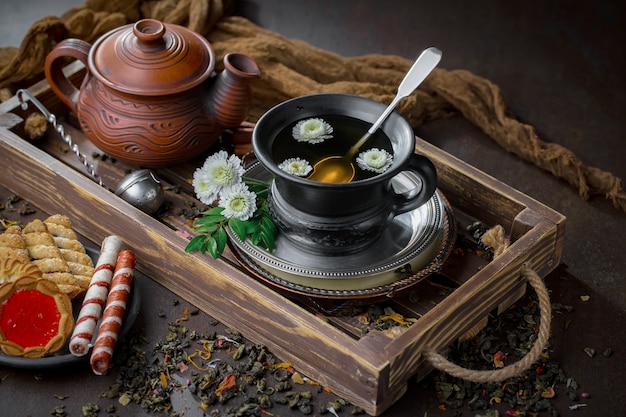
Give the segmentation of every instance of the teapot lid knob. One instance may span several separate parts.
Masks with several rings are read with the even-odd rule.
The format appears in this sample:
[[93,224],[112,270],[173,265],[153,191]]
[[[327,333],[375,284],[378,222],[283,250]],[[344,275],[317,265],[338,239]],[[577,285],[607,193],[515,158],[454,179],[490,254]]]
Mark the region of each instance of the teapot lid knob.
[[137,22],[133,27],[133,33],[137,38],[139,45],[146,46],[155,46],[163,43],[163,37],[166,30],[165,26],[162,22],[152,19],[144,19]]

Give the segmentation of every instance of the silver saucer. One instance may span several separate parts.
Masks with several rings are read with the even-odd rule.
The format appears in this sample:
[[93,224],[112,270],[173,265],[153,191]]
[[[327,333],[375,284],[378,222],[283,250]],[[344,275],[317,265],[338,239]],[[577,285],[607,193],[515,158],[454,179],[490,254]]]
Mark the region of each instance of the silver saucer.
[[[344,298],[369,296],[394,291],[399,287],[413,284],[439,270],[453,245],[455,233],[450,206],[438,190],[430,200],[418,209],[396,216],[390,225],[372,245],[359,253],[339,256],[326,256],[309,253],[295,246],[287,239],[279,234],[276,240],[276,249],[271,253],[247,241],[243,242],[227,227],[227,231],[234,254],[242,265],[256,276],[285,290],[302,294]],[[246,176],[267,181],[271,176],[259,163],[255,163],[246,171]],[[393,179],[393,185],[396,190],[413,186],[411,176],[400,174]]]

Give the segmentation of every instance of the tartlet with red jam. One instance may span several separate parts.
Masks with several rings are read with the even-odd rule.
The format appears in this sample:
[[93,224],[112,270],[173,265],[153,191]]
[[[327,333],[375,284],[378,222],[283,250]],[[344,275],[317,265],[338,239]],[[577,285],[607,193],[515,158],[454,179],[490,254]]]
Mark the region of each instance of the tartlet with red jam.
[[[41,277],[41,271],[37,268],[33,270],[32,265],[25,264],[19,278],[0,286],[0,348],[6,355],[34,358],[42,357],[58,351],[63,347],[72,330],[74,323],[71,300],[64,292],[60,291],[55,283]],[[6,265],[3,261],[0,269]],[[15,264],[10,265],[15,268]]]

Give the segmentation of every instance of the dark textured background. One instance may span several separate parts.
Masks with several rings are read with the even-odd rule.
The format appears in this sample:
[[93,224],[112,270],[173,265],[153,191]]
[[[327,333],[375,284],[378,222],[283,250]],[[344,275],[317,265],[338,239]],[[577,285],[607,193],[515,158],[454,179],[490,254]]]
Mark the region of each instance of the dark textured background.
[[[534,125],[544,140],[558,143],[574,151],[584,162],[626,178],[624,142],[626,138],[626,106],[624,5],[622,1],[477,1],[373,0],[351,1],[317,0],[299,1],[238,1],[238,12],[266,28],[347,56],[375,53],[392,54],[413,58],[425,47],[435,45],[444,51],[441,67],[449,69],[465,68],[500,85],[511,111],[521,120]],[[626,284],[626,264],[623,241],[626,234],[626,216],[600,197],[586,203],[565,183],[506,152],[460,117],[430,123],[416,130],[421,137],[568,216],[562,265],[546,279],[553,301],[575,306],[573,314],[554,316],[552,358],[591,395],[585,408],[569,412],[570,400],[562,396],[554,401],[562,416],[626,416],[623,379],[626,375]],[[94,400],[108,382],[80,370],[48,376],[43,382],[35,379],[32,373],[0,368],[0,415],[48,415],[55,402],[50,400],[54,393],[72,393],[64,403],[74,416],[81,415],[80,405]],[[47,14],[59,14],[81,1],[24,0],[0,4],[0,46],[17,45],[31,22]],[[439,412],[433,391],[411,381],[408,393],[383,416],[453,416],[453,411]],[[148,336],[162,330],[148,319],[159,304],[175,317],[172,294],[148,281],[141,290],[155,303],[146,303],[144,323]],[[612,347],[613,356],[591,358],[582,351],[588,346],[599,352]],[[19,404],[18,413],[6,414],[5,404]],[[34,401],[30,389],[39,390],[39,401]],[[473,412],[462,410],[464,416],[475,416]],[[579,299],[589,294],[589,302]]]

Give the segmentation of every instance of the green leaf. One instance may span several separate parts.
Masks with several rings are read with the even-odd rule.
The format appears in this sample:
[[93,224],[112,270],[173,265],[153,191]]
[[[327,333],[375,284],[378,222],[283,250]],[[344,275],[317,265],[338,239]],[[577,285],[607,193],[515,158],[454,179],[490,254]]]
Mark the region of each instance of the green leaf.
[[215,235],[215,238],[217,246],[217,251],[218,255],[221,255],[225,249],[228,238],[228,236],[224,228],[220,228]]
[[195,221],[195,224],[212,224],[224,222],[226,219],[226,217],[222,215],[208,215]]
[[265,233],[269,235],[276,235],[277,231],[277,227],[276,226],[271,219],[267,218],[268,217],[264,217],[262,218],[261,219],[261,228],[264,232]]
[[208,216],[221,215],[222,211],[224,210],[224,208],[219,206],[216,206],[202,213],[205,217]]
[[263,204],[258,205],[256,214],[257,212],[258,217],[262,217],[265,216],[269,217],[271,220],[271,214],[270,216],[269,208],[266,202],[261,203]]
[[269,215],[261,217],[261,231],[262,239],[266,248],[271,252],[275,249],[275,242],[278,231],[276,226]]
[[217,259],[219,255],[217,242],[215,238],[211,236],[208,240],[207,243],[207,252],[215,259]]
[[185,252],[189,253],[190,252],[201,250],[203,243],[204,245],[205,236],[201,235],[194,237],[190,240],[185,248]]
[[257,221],[248,221],[247,224],[246,229],[246,233],[247,235],[251,235],[261,230],[261,226],[259,222]]
[[262,240],[260,231],[255,233],[254,233],[249,236],[250,238],[251,243],[254,245],[260,245]]
[[233,230],[234,233],[238,236],[241,241],[245,241],[247,236],[246,231],[246,223],[243,221],[235,218],[231,218],[228,222],[229,227]]
[[220,224],[218,223],[219,224],[215,224],[201,225],[197,227],[196,226],[195,232],[198,233],[202,233],[211,234],[220,228]]
[[266,249],[270,252],[272,252],[275,248],[275,235],[273,234],[261,233],[262,240]]

